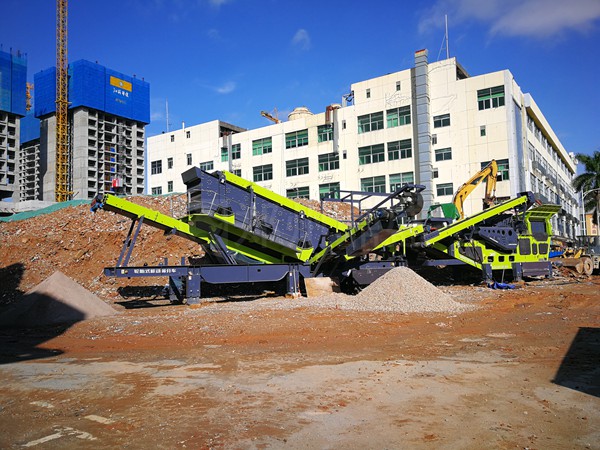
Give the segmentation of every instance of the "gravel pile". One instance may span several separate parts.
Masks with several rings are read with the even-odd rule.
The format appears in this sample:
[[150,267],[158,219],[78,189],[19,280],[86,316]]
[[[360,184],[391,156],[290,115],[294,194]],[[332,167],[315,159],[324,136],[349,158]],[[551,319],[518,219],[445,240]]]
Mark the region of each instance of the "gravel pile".
[[339,309],[365,311],[398,312],[459,312],[472,309],[472,307],[455,301],[452,297],[439,289],[410,269],[405,267],[397,267],[388,272],[355,296],[340,294],[327,295],[312,300],[320,306],[332,306]]
[[259,299],[248,302],[220,303],[218,308],[246,309],[264,309],[323,308],[328,308],[352,311],[406,313],[457,313],[474,309],[473,305],[461,303],[454,300],[452,296],[440,290],[412,270],[404,267],[399,267],[391,270],[367,287],[357,295],[348,295],[341,293],[334,293],[310,298],[302,297],[295,299],[288,299],[280,297]]

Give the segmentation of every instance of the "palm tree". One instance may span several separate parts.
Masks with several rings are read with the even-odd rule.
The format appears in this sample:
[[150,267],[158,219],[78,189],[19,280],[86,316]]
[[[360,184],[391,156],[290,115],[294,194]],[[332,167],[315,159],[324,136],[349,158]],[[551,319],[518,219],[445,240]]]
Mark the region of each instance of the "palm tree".
[[580,154],[576,154],[576,158],[584,167],[584,172],[580,174],[573,179],[572,184],[576,191],[584,193],[588,192],[590,193],[583,198],[585,211],[593,211],[593,223],[598,224],[598,217],[600,213],[600,151],[596,150],[592,155]]

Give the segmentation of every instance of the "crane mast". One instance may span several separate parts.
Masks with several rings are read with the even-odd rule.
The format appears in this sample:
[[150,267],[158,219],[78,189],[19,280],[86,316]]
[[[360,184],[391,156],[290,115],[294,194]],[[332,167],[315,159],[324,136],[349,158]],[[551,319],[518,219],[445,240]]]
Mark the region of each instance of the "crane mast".
[[57,0],[56,59],[56,160],[55,199],[58,203],[69,200],[72,193],[70,187],[70,155],[68,121],[68,68],[67,45],[67,24],[68,0]]

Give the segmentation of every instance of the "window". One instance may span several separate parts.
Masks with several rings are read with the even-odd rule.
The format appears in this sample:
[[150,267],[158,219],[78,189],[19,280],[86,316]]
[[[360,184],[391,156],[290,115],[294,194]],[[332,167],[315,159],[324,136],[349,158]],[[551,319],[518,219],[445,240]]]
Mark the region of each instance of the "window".
[[188,165],[192,165],[192,154],[186,154],[187,164]]
[[505,105],[505,98],[504,85],[490,88],[483,89],[477,91],[478,107],[479,110],[483,110],[493,108],[497,108]]
[[153,187],[151,190],[152,195],[161,195],[162,193],[162,187]]
[[253,181],[256,182],[265,181],[273,179],[273,175],[272,164],[257,166],[253,168]]
[[432,145],[436,145],[437,143],[437,134],[432,134],[431,137],[431,141]]
[[445,115],[434,116],[434,128],[438,128],[443,127],[450,126],[450,114],[443,114]]
[[191,137],[191,133],[190,131],[186,131],[186,138],[190,139],[189,138]]
[[330,125],[324,125],[318,126],[318,142],[322,142],[329,141],[333,140],[333,125],[329,124]]
[[240,159],[241,157],[241,144],[233,144],[231,148],[232,148],[231,152],[232,158],[232,160]]
[[174,142],[175,141],[175,137],[174,135],[170,135],[170,142]]
[[414,183],[414,174],[411,170],[411,172],[407,172],[395,174],[391,174],[389,177],[390,185],[390,192],[394,192],[403,185],[409,183]]
[[309,188],[308,186],[306,187],[300,187],[288,189],[286,191],[286,197],[291,199],[296,198],[309,198]]
[[400,91],[401,89],[401,83],[400,81],[396,81],[396,91]]
[[173,167],[173,159],[174,158],[171,157],[167,158],[167,163],[168,169],[172,169]]
[[340,185],[339,181],[334,183],[319,184],[319,197],[321,201],[325,198],[331,198],[340,199]]
[[440,149],[436,149],[435,152],[435,159],[436,161],[440,161],[451,160],[452,158],[452,153],[451,148],[444,148]]
[[410,138],[406,140],[390,142],[388,144],[388,160],[394,160],[410,158],[412,157],[412,143]]
[[[504,181],[509,180],[509,160],[507,159],[503,159],[501,160],[497,160],[498,172],[497,181]],[[487,166],[490,162],[491,161],[481,162],[481,169],[482,169]]]
[[346,129],[346,120],[343,120],[342,123],[342,129]]
[[285,137],[286,141],[286,149],[308,145],[308,131],[306,128],[305,130],[295,131],[297,132],[286,133]]
[[241,169],[234,169],[233,168],[232,173],[235,175],[241,177]]
[[383,144],[378,144],[376,145],[363,147],[359,148],[359,165],[362,165],[375,163],[385,161],[385,152]]
[[205,171],[209,171],[214,169],[214,166],[213,161],[206,161],[208,162],[204,162],[200,163],[199,167],[200,169]]
[[434,168],[433,171],[433,178],[437,178],[439,177],[439,173],[437,168]]
[[306,174],[310,173],[309,172],[309,158],[301,158],[293,160],[286,161],[286,176],[288,177]]
[[366,89],[366,97],[367,99],[371,97],[371,93],[370,89]]
[[377,176],[375,177],[361,178],[361,191],[372,192],[385,192],[385,176]]
[[436,185],[436,188],[437,196],[453,195],[454,190],[453,189],[453,183],[442,183],[444,184],[440,184]]
[[376,112],[378,113],[369,114],[358,117],[358,133],[363,133],[383,129],[383,112]]
[[269,138],[265,138],[252,141],[252,155],[260,155],[272,152],[272,137],[267,137]]
[[227,162],[229,159],[228,148],[226,147],[222,147],[221,150],[221,162]]
[[152,161],[151,164],[151,174],[158,174],[162,173],[162,160],[158,160],[156,161]]
[[481,137],[485,137],[486,135],[486,127],[487,126],[484,125],[480,126],[480,135]]
[[167,184],[167,193],[172,193],[173,191],[173,181],[168,181]]
[[387,128],[398,127],[396,126],[407,125],[411,123],[411,117],[410,106],[403,107],[387,110]]
[[329,153],[327,154],[319,155],[318,159],[319,169],[318,167],[319,172],[339,169],[339,153]]

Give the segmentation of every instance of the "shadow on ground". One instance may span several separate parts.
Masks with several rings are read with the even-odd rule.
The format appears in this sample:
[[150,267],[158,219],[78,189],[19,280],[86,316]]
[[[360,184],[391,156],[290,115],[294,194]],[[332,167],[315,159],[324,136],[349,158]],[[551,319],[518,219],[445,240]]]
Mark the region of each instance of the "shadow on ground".
[[172,304],[166,295],[165,287],[158,285],[152,285],[148,286],[128,286],[120,287],[116,290],[123,299],[122,301],[116,301],[115,303],[127,309],[133,309],[159,307],[166,306]]
[[[2,284],[2,301],[0,305],[0,365],[34,359],[53,357],[63,353],[62,350],[55,349],[39,348],[40,344],[50,340],[63,333],[76,322],[84,318],[82,313],[69,306],[64,304],[49,296],[37,293],[31,294],[24,294],[19,288],[25,269],[24,264],[18,263],[0,269],[0,280]],[[42,320],[49,320],[45,324]]]
[[[201,288],[202,298],[202,302],[210,303],[217,302],[239,302],[250,301],[271,296],[285,295],[285,283],[281,282],[263,282],[236,284],[230,283],[215,284],[203,283]],[[126,309],[134,309],[160,307],[182,303],[178,301],[170,302],[167,290],[165,286],[157,285],[149,286],[129,286],[119,287],[117,290],[123,300],[114,302]]]
[[553,383],[597,397],[600,397],[600,366],[598,362],[600,361],[600,328],[582,327],[578,331],[555,376]]

